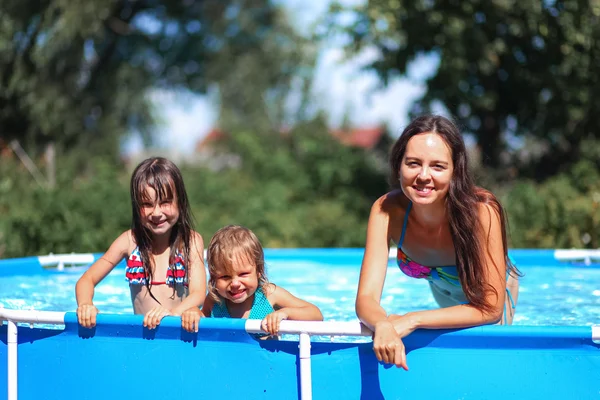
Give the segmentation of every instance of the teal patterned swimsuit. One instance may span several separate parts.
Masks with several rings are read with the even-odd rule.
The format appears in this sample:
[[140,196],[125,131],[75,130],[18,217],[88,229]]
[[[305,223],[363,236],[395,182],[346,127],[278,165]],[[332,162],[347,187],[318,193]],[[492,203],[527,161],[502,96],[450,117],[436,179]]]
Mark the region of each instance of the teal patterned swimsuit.
[[[269,302],[264,293],[263,289],[259,287],[254,294],[253,304],[250,312],[249,319],[262,319],[274,311],[273,307]],[[211,317],[220,318],[231,318],[227,308],[226,301],[222,301],[214,303],[211,313]]]
[[[452,265],[433,267],[425,266],[413,260],[406,254],[402,248],[408,223],[409,217],[413,202],[409,202],[405,214],[401,235],[397,248],[397,263],[401,271],[406,275],[413,278],[425,279],[429,282],[435,301],[442,307],[448,307],[460,304],[469,304],[464,292],[458,274],[457,265]],[[506,293],[510,301],[513,314],[515,306],[510,290],[506,287]],[[505,324],[507,320],[506,304],[504,306],[504,314]],[[508,282],[509,274],[508,269],[505,276]]]

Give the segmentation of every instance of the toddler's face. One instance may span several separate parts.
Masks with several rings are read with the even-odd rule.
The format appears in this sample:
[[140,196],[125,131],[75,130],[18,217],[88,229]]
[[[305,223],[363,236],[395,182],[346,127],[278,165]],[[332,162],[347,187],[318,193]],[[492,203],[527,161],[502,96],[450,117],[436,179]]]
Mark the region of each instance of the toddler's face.
[[255,263],[247,257],[236,256],[233,260],[231,267],[227,269],[219,267],[215,268],[215,287],[219,295],[223,298],[234,303],[239,304],[253,300],[253,296],[258,287],[258,277]]

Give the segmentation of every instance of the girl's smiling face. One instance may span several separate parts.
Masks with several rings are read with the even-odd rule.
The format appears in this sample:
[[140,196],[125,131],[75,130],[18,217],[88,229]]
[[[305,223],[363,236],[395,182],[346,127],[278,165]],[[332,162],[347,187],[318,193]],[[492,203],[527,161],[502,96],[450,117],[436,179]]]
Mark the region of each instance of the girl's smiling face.
[[159,199],[155,190],[151,187],[147,186],[142,197],[140,213],[142,225],[147,229],[155,236],[160,236],[169,233],[176,224],[179,218],[179,211],[174,193],[172,189],[173,197]]
[[240,305],[246,301],[252,301],[254,294],[258,288],[259,282],[256,265],[250,258],[240,254],[235,254],[229,267],[230,268],[216,267],[214,276],[215,288],[220,297],[226,300]]
[[430,132],[426,132],[414,136],[408,141],[405,153],[401,163],[399,174],[402,191],[414,204],[430,204],[444,200],[448,192],[453,173],[453,162],[450,148],[440,135]]

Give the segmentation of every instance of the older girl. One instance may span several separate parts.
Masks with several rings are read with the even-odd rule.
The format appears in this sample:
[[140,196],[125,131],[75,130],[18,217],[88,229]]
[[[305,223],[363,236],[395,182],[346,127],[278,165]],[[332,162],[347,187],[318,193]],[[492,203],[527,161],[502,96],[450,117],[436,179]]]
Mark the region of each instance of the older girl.
[[122,233],[111,245],[104,255],[85,272],[76,284],[77,312],[79,323],[85,327],[95,327],[98,310],[93,303],[94,288],[122,259],[127,258],[125,278],[129,285],[134,314],[144,314],[144,327],[155,328],[166,315],[180,315],[189,307],[202,305],[205,299],[206,279],[203,258],[203,238],[192,229],[192,218],[182,176],[176,165],[165,158],[153,157],[143,161],[134,170],[130,184],[132,211],[132,228]]

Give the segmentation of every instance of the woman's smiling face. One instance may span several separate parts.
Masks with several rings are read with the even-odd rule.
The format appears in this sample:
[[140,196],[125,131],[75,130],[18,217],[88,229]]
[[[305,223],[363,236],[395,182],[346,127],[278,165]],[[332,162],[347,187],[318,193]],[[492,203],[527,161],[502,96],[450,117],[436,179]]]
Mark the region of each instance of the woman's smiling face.
[[426,132],[414,136],[408,141],[399,172],[401,187],[404,193],[414,204],[431,204],[444,200],[448,192],[454,169],[450,148],[440,135],[430,132]]

